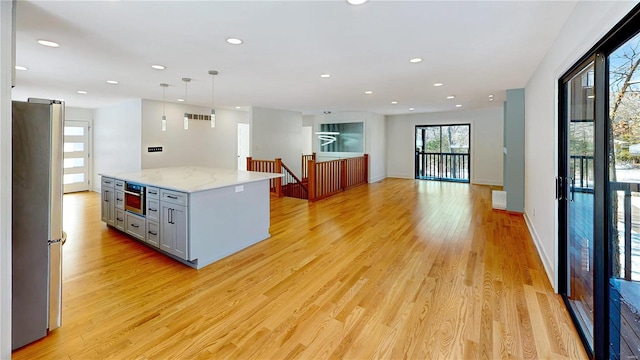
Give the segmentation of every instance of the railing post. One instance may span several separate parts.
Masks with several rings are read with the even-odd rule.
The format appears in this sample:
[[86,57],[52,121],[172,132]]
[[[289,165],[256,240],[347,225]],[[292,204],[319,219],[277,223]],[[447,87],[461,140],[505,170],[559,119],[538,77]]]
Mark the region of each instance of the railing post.
[[[282,177],[278,177],[277,179],[276,177],[276,193],[279,197],[283,197],[282,184]],[[276,158],[275,161],[275,170],[274,172],[278,174],[282,174],[282,159],[280,158]]]
[[346,190],[347,186],[347,160],[345,159],[341,159],[340,162],[340,188],[344,191]]
[[[316,187],[316,164],[315,159],[311,160],[308,160],[308,200],[311,202],[315,201]],[[314,159],[315,157],[315,152],[314,154]]]
[[247,157],[246,160],[246,165],[247,171],[253,171],[252,164],[252,157]]
[[312,160],[316,161],[316,154],[314,151],[312,154]]
[[365,183],[369,183],[368,169],[369,165],[369,156],[368,154],[364,154],[364,175]]
[[624,235],[625,239],[624,246],[625,280],[631,280],[632,254],[631,234],[632,230],[632,224],[631,193],[630,189],[626,189],[624,193],[624,225],[625,231]]

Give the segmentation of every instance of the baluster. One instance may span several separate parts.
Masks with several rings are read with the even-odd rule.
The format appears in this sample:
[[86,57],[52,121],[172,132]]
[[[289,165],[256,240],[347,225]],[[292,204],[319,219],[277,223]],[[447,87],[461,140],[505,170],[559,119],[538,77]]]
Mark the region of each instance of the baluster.
[[631,253],[632,249],[631,244],[631,230],[632,226],[631,211],[631,191],[628,189],[626,189],[624,195],[624,218],[625,238],[624,249],[625,271],[625,280],[631,280],[631,274],[632,258]]

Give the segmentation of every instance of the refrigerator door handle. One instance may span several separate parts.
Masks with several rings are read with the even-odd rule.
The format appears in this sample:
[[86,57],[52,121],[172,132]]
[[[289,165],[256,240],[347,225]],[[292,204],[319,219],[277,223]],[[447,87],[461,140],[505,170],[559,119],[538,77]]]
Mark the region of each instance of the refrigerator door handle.
[[49,294],[48,327],[48,331],[51,331],[61,326],[62,294],[62,245],[66,240],[66,233],[63,232],[63,238],[50,241],[49,248]]

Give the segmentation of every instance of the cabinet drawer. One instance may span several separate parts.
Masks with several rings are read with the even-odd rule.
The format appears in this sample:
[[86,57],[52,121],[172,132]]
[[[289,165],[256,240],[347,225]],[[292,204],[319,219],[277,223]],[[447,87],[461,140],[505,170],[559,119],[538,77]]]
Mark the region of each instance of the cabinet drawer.
[[159,247],[160,232],[160,228],[158,223],[156,222],[147,220],[147,224],[146,237],[145,241],[149,244],[155,246],[155,247]]
[[116,179],[114,180],[115,186],[115,188],[119,190],[124,190],[124,188],[125,182],[122,180]]
[[160,191],[161,201],[179,205],[187,206],[187,193],[178,192],[169,190],[161,189]]
[[145,223],[146,223],[145,218],[125,211],[125,232],[141,240],[145,241],[145,233],[146,228]]
[[115,227],[120,230],[123,231],[125,230],[125,212],[122,210],[116,210],[115,212],[116,216],[115,223]]
[[115,193],[115,207],[118,209],[124,209],[124,191],[120,190],[116,190]]
[[102,176],[102,181],[101,186],[104,188],[113,188],[114,186],[115,181],[113,178],[103,177]]
[[153,187],[146,187],[146,196],[149,200],[149,198],[154,199],[159,199],[159,195],[160,191],[159,188]]
[[147,206],[146,212],[146,216],[148,220],[157,221],[159,221],[159,200],[149,199],[147,199],[146,207]]

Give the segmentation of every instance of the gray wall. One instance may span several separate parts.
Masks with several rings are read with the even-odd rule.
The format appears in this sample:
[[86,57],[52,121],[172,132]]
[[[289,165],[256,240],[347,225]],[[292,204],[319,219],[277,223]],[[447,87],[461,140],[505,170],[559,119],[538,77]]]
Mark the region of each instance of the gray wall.
[[525,94],[524,89],[508,89],[506,94],[504,125],[504,147],[505,151],[504,156],[504,176],[503,185],[507,195],[507,202],[506,210],[521,213],[524,211],[524,174],[525,168],[524,159],[525,137],[524,129],[525,123]]

